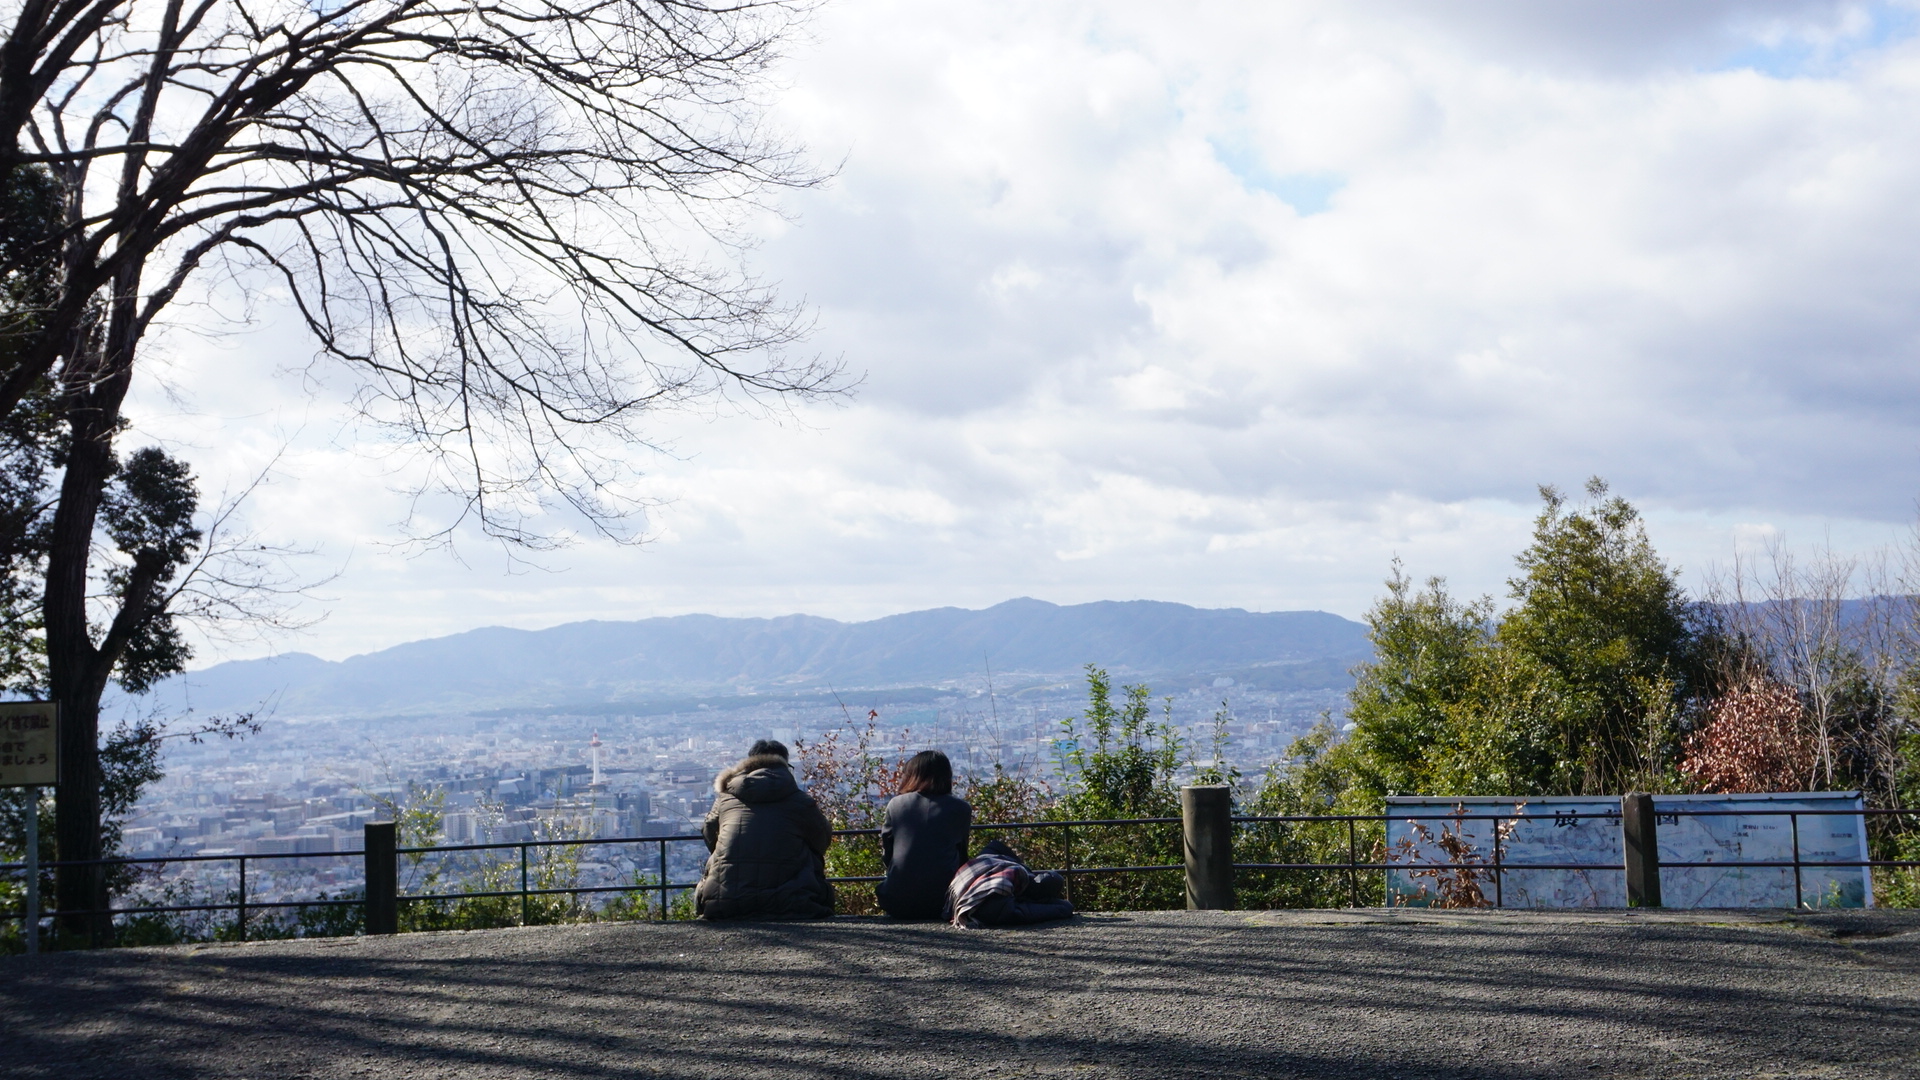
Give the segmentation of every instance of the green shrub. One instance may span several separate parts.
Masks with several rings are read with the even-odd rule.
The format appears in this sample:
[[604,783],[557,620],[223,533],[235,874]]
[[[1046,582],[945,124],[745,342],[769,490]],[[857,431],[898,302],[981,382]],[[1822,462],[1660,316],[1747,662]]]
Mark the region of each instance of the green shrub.
[[[1289,747],[1287,760],[1269,765],[1251,799],[1236,809],[1247,816],[1303,816],[1378,813],[1378,804],[1352,784],[1351,749],[1325,719]],[[1384,829],[1380,822],[1253,822],[1236,829],[1235,863],[1344,863],[1350,861],[1380,861],[1384,846]],[[1281,870],[1242,870],[1235,876],[1239,906],[1246,908],[1310,908],[1384,903],[1383,875],[1373,871]]]
[[[1056,744],[1063,794],[1048,810],[1053,821],[1179,817],[1178,772],[1181,765],[1181,739],[1171,720],[1171,698],[1163,699],[1162,720],[1154,721],[1149,686],[1122,686],[1123,701],[1114,702],[1112,681],[1104,669],[1087,664],[1088,706],[1083,714],[1062,721],[1062,733]],[[1181,830],[1178,821],[1148,825],[1077,826],[1048,830],[1044,842],[1057,861],[1028,858],[1033,864],[1066,867],[1178,865],[1182,862]],[[1185,881],[1177,870],[1136,873],[1072,875],[1071,897],[1081,910],[1146,910],[1185,907]]]

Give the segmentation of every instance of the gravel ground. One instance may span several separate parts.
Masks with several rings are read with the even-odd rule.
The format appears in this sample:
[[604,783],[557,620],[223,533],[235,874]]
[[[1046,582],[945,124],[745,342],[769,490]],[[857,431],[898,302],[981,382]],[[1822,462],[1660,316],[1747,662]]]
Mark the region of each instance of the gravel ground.
[[25,1078],[304,1077],[1163,1077],[1557,1078],[1562,1077],[1920,1077],[1920,912],[1801,916],[1721,912],[1577,913],[1321,911],[1256,913],[1172,912],[1089,916],[1042,928],[972,932],[854,918],[792,925],[616,924],[58,954],[1,961],[0,1075]]

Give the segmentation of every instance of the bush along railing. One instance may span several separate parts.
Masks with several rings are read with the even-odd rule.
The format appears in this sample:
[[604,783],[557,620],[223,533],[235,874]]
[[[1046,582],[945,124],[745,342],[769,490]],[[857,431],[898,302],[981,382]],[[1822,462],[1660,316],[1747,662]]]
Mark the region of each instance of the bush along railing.
[[[1555,814],[1450,812],[1407,814],[1234,815],[1228,786],[1197,785],[1181,788],[1179,817],[1019,821],[974,825],[975,832],[1003,837],[1033,865],[1066,874],[1075,905],[1085,910],[1373,906],[1389,902],[1388,876],[1399,872],[1422,882],[1412,902],[1445,907],[1504,907],[1508,874],[1553,870],[1623,873],[1629,906],[1661,906],[1660,871],[1666,869],[1792,869],[1796,907],[1821,907],[1827,898],[1805,894],[1806,871],[1854,868],[1887,876],[1889,898],[1902,904],[1920,865],[1911,846],[1893,846],[1894,858],[1804,859],[1800,847],[1800,820],[1835,814],[1902,824],[1920,813],[1906,810],[1763,809],[1654,811],[1651,795],[1624,795],[1618,814],[1606,814],[1621,830],[1623,858],[1614,863],[1507,861],[1509,835],[1518,822],[1558,820]],[[173,903],[138,902],[112,909],[125,944],[156,944],[196,937],[229,940],[537,924],[590,919],[691,919],[696,881],[672,881],[670,846],[703,842],[699,835],[525,840],[482,844],[400,847],[394,822],[367,823],[359,852],[230,854],[127,858],[42,864],[43,871],[62,865],[232,864],[237,872],[226,896]],[[1790,858],[1660,862],[1658,821],[1683,817],[1787,817],[1792,841]],[[365,886],[304,900],[264,900],[250,894],[248,868],[290,859],[318,860],[360,858]],[[648,869],[619,884],[581,885],[576,874],[584,848],[652,845]],[[229,918],[198,931],[158,930],[144,920],[191,915]],[[1387,827],[1394,821],[1407,822],[1422,841],[1387,845]],[[1464,839],[1466,822],[1491,822],[1487,852]],[[836,830],[837,844],[877,843],[877,829]],[[455,864],[468,888],[443,889],[444,867],[429,867],[431,860]],[[840,889],[871,887],[877,873],[830,877]],[[45,933],[16,908],[9,917],[25,939]],[[1446,860],[1418,858],[1421,848],[1442,850]],[[582,897],[611,896],[611,902],[594,907]],[[24,864],[0,864],[0,872],[20,874]],[[44,922],[80,913],[40,912]]]

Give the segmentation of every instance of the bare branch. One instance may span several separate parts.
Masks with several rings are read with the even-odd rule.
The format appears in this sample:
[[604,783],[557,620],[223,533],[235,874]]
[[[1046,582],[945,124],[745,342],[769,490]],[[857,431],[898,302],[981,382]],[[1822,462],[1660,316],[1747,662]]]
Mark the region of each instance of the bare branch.
[[[848,386],[840,364],[790,355],[810,324],[747,274],[696,254],[737,249],[732,214],[780,189],[818,184],[792,150],[766,137],[759,111],[783,34],[810,9],[807,0],[730,3],[695,0],[521,0],[450,5],[429,0],[362,0],[318,8],[297,0],[103,0],[90,6],[36,1],[24,5],[0,67],[0,153],[54,169],[73,201],[60,291],[40,321],[43,331],[0,377],[0,407],[10,406],[59,363],[95,299],[116,280],[150,279],[129,334],[136,343],[211,258],[240,279],[260,271],[284,283],[325,358],[359,370],[362,413],[431,461],[429,489],[456,496],[484,532],[522,546],[551,542],[535,523],[549,509],[583,516],[606,535],[629,537],[619,522],[637,507],[623,499],[647,414],[719,393],[753,401],[837,394]],[[112,188],[87,180],[97,164],[115,167]],[[49,132],[23,150],[19,134]],[[8,102],[29,102],[12,122]]]

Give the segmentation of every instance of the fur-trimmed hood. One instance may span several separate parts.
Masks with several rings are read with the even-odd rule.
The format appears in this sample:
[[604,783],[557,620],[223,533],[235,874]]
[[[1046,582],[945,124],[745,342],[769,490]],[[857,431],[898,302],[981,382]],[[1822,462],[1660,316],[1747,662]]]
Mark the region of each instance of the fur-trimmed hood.
[[824,854],[832,841],[832,827],[813,799],[799,787],[788,759],[774,755],[753,755],[722,771],[715,779],[716,794],[701,831],[710,854],[695,896],[695,908],[703,918],[814,918],[832,915],[835,894],[825,875]]
[[719,773],[714,784],[715,793],[729,794],[746,802],[755,803],[776,802],[788,797],[799,789],[788,759],[775,754],[763,754],[748,757]]

